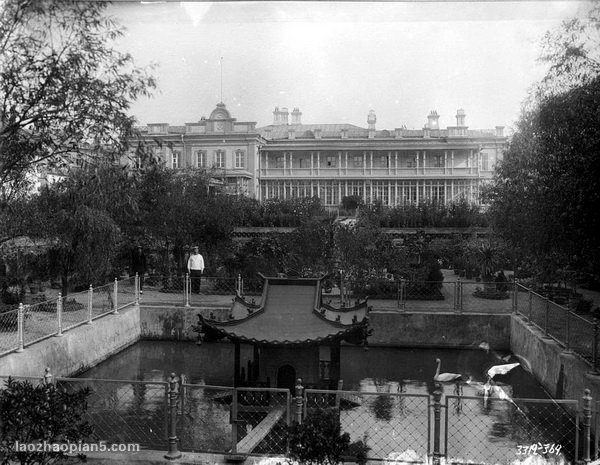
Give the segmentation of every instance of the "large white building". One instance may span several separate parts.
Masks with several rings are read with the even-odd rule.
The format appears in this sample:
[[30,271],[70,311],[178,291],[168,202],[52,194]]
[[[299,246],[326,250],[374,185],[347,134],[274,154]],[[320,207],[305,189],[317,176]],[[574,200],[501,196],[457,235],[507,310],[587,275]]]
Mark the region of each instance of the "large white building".
[[467,127],[465,112],[459,108],[455,116],[457,125],[439,128],[439,116],[434,110],[429,114],[424,128],[417,130],[398,128],[391,130],[376,130],[376,114],[370,110],[365,128],[349,124],[302,124],[300,109],[294,108],[290,115],[286,108],[275,108],[273,124],[258,129],[255,122],[237,122],[230,114],[223,103],[219,103],[208,118],[181,126],[170,126],[166,124],[151,124],[142,131],[148,141],[159,141],[156,151],[172,169],[188,167],[212,170],[215,176],[222,178],[232,190],[263,200],[274,198],[287,199],[297,197],[318,196],[325,206],[338,206],[344,196],[356,195],[368,203],[379,200],[385,205],[418,204],[427,201],[447,203],[464,199],[478,204],[481,184],[491,178],[495,164],[501,157],[507,142],[501,126],[488,130],[471,130]]

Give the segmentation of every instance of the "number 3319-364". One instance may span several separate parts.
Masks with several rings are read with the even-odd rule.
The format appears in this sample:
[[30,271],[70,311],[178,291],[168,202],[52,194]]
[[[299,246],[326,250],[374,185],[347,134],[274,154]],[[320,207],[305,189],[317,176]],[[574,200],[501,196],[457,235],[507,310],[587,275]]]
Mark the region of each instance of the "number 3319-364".
[[539,455],[554,454],[558,455],[562,447],[560,444],[550,443],[543,444],[539,442],[534,444],[526,445],[517,445],[517,455]]

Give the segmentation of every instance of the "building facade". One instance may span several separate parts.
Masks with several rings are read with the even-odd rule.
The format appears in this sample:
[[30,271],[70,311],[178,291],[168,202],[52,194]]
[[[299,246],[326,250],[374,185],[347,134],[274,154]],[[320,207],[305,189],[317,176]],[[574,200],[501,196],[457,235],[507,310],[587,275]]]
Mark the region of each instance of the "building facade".
[[163,141],[156,149],[168,166],[175,169],[189,167],[214,170],[232,190],[263,200],[318,196],[326,207],[338,207],[345,196],[357,196],[367,203],[380,201],[387,206],[393,206],[434,202],[446,204],[464,199],[478,204],[481,185],[491,178],[495,164],[500,160],[507,141],[501,126],[488,130],[470,130],[466,125],[466,115],[462,109],[456,112],[456,125],[443,129],[439,127],[439,116],[434,110],[427,116],[428,122],[421,131],[397,128],[392,131],[376,129],[376,115],[372,110],[368,115],[366,128],[348,124],[302,124],[300,110],[296,107],[290,114],[286,108],[275,108],[273,124],[258,129],[253,122],[237,123],[221,102],[207,119],[180,127],[170,127],[166,124],[148,125],[145,136]]

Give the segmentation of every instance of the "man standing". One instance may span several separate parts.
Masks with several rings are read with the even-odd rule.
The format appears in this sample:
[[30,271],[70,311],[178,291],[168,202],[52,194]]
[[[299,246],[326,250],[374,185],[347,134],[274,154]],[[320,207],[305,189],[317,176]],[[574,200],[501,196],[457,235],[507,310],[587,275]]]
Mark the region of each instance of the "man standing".
[[144,278],[146,271],[147,267],[146,258],[143,252],[141,244],[140,246],[139,244],[132,254],[131,265],[131,270],[132,274],[138,274],[139,280],[139,284],[140,294],[144,293],[143,292],[143,288]]
[[196,293],[200,292],[201,277],[204,269],[204,261],[203,257],[199,252],[198,246],[193,246],[193,252],[188,259],[187,268],[190,275],[191,283],[191,288],[192,292]]

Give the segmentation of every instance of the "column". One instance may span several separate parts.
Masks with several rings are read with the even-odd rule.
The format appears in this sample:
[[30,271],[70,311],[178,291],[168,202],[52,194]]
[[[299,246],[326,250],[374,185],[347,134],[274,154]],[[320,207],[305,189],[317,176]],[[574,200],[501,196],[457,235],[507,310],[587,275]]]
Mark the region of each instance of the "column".
[[473,150],[469,150],[468,160],[469,174],[472,174],[473,166]]
[[448,159],[447,154],[448,156],[447,151],[444,151],[444,174],[448,173],[447,172],[447,157]]
[[342,153],[340,150],[338,153],[338,175],[341,175],[342,173]]
[[415,187],[416,191],[415,196],[416,194],[416,205],[420,204],[419,203],[419,185],[421,181],[417,180],[416,183]]
[[[266,152],[264,153],[265,157],[265,168],[267,172],[269,168],[268,160],[269,158],[268,156],[268,152]],[[266,172],[265,174],[267,174]]]
[[363,203],[366,204],[366,181],[363,181],[363,190],[362,188],[363,196]]
[[371,175],[372,175],[373,163],[373,151],[370,151],[370,166],[369,170]]
[[451,154],[451,174],[455,174],[453,173],[454,165],[454,152],[452,149]]
[[426,174],[426,151],[423,151],[423,174]]
[[417,173],[418,175],[419,165],[420,167],[420,162],[419,157],[420,159],[420,154],[418,150],[416,153],[416,167]]
[[478,149],[476,153],[477,169],[477,175],[481,174],[480,173],[481,163],[481,151],[479,150]]
[[398,201],[398,180],[395,180],[394,185],[395,183],[394,196],[394,206],[397,206],[399,202]]
[[289,172],[290,176],[292,174],[293,166],[293,152],[289,152],[290,159],[289,166]]
[[366,151],[363,151],[363,175],[366,175],[366,160],[367,158]]
[[321,175],[320,174],[320,151],[317,151],[317,176]]
[[346,150],[345,155],[345,173],[347,176],[348,170],[348,153]]
[[285,172],[287,164],[287,152],[284,151],[283,154],[283,172],[285,175]]
[[[313,153],[311,150],[310,155],[310,171],[311,177],[314,173],[313,174],[314,169],[313,154]],[[312,182],[311,185],[312,186]],[[312,189],[312,187],[310,188]]]
[[398,173],[398,151],[394,152],[394,174],[397,175]]

